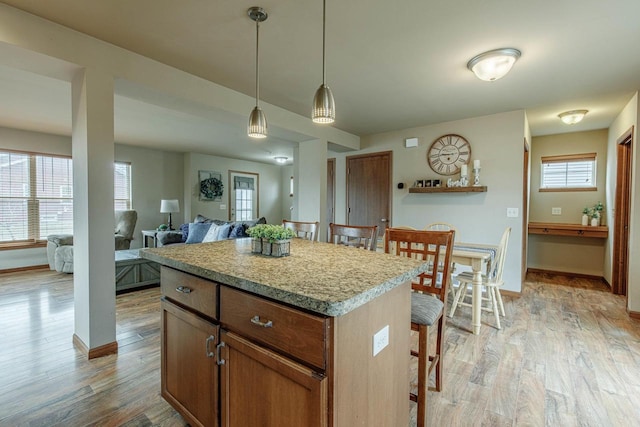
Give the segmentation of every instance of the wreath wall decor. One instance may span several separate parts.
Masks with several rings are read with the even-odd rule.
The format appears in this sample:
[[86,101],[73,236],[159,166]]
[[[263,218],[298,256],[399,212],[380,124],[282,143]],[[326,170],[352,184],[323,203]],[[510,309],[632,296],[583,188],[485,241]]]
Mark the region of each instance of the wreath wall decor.
[[199,188],[200,200],[205,201],[211,201],[222,200],[224,190],[224,186],[221,179],[221,173],[209,171],[199,171]]

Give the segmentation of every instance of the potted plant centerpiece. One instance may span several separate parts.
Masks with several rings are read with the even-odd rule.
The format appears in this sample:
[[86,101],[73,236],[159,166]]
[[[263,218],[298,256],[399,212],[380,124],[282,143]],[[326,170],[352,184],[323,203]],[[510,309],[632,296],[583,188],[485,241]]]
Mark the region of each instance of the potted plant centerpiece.
[[290,254],[290,239],[295,237],[295,233],[292,229],[285,228],[281,225],[263,224],[259,224],[246,230],[246,232],[252,239],[252,253],[261,253],[265,255],[277,257],[286,256]]

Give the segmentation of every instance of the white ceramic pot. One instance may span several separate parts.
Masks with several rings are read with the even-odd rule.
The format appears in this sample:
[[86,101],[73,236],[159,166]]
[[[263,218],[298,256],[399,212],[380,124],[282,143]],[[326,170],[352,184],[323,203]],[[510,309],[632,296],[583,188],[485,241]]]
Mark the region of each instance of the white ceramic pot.
[[597,217],[596,218],[592,218],[591,221],[591,226],[597,226],[599,225],[599,221]]
[[581,225],[584,226],[588,226],[589,222],[589,218],[587,214],[583,214],[582,217],[582,221]]

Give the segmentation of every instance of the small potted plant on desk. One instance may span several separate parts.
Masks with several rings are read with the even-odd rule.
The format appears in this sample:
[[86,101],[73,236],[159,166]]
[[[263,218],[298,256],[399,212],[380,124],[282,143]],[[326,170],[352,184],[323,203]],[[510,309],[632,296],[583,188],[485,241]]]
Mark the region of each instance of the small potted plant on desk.
[[270,256],[279,257],[290,255],[290,239],[296,235],[292,229],[285,228],[281,225],[263,224],[259,224],[246,230],[246,232],[252,239],[252,252]]

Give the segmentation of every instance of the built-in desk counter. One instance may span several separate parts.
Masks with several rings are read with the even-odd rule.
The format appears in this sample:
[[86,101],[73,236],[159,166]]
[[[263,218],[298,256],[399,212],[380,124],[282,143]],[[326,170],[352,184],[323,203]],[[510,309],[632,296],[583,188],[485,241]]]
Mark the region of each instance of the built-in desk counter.
[[558,236],[588,237],[595,238],[607,238],[608,234],[608,226],[583,226],[579,224],[549,223],[529,222],[528,229],[529,234],[551,235]]

